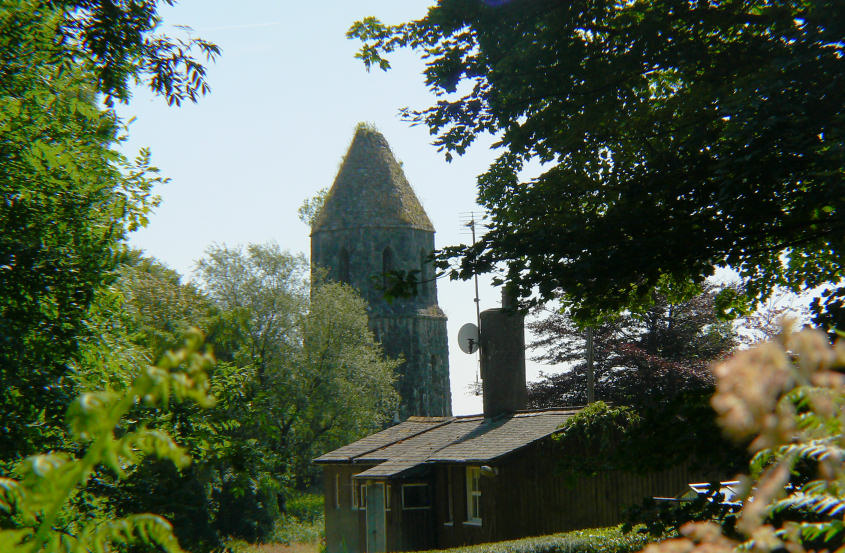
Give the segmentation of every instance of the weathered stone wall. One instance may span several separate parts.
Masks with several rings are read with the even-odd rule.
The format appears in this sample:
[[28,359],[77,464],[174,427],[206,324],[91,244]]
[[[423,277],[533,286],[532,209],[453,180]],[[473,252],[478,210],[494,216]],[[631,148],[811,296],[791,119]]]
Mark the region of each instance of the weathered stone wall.
[[446,329],[446,317],[441,312],[437,314],[415,314],[404,316],[370,316],[370,327],[390,357],[396,358],[401,355],[406,361],[399,367],[397,387],[401,398],[399,414],[401,421],[412,415],[423,416],[444,416],[451,415],[451,400]]
[[[437,304],[437,295],[431,265],[422,261],[434,250],[433,232],[406,228],[365,226],[351,229],[319,231],[313,233],[311,239],[311,254],[312,266],[324,268],[329,279],[335,281],[344,281],[341,271],[342,249],[347,251],[349,265],[349,283],[358,290],[367,301],[373,311],[403,314],[413,310]],[[398,298],[388,303],[376,285],[382,280],[384,250],[389,247],[393,256],[393,270],[421,270],[418,276],[423,282],[414,298]]]
[[[369,304],[370,328],[391,358],[403,357],[405,361],[399,368],[397,387],[401,399],[399,416],[402,421],[409,416],[442,416],[451,414],[451,398],[449,382],[446,317],[437,305],[437,295],[432,268],[424,260],[434,247],[433,232],[410,228],[360,226],[356,228],[314,231],[311,238],[311,266],[323,268],[329,280],[342,281],[348,276],[348,282],[359,291]],[[417,295],[411,298],[398,298],[388,302],[378,287],[383,270],[384,252],[387,247],[392,251],[393,270],[421,270],[421,283]]]
[[[369,125],[359,125],[323,206],[312,225],[311,246],[312,271],[325,270],[327,279],[348,283],[358,290],[369,304],[370,327],[389,356],[406,360],[399,369],[397,386],[401,399],[399,416],[402,420],[411,415],[438,416],[451,414],[446,317],[437,305],[437,294],[431,265],[425,261],[434,248],[434,228],[383,136]],[[418,292],[414,297],[387,301],[379,284],[383,284],[386,270],[407,272],[417,270]]]

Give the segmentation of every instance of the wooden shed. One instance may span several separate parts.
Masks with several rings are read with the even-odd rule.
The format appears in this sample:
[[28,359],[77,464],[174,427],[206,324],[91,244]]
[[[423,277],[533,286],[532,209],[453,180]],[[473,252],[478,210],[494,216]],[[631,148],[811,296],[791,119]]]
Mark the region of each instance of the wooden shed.
[[328,453],[314,460],[324,467],[327,553],[374,553],[430,549],[503,540],[567,530],[618,524],[624,507],[642,502],[647,497],[674,494],[691,480],[684,467],[647,475],[610,472],[577,481],[574,485],[555,469],[560,451],[551,447],[550,438],[576,409],[555,409],[535,411],[520,411],[493,418],[481,415],[449,417],[412,417],[402,423]]

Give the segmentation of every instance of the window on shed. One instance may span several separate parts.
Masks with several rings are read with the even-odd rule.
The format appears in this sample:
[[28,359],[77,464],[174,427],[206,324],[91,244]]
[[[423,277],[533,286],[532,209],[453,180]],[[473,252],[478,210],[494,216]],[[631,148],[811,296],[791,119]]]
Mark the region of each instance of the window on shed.
[[467,507],[467,522],[473,524],[481,524],[481,491],[480,487],[481,471],[480,467],[475,467],[471,466],[466,468]]
[[354,480],[351,480],[352,500],[352,510],[362,510],[366,508],[366,496],[367,492],[366,487],[366,481],[358,481]]
[[334,498],[334,505],[336,509],[340,508],[340,486],[341,476],[339,472],[335,474]]
[[350,259],[349,254],[346,248],[342,248],[339,255],[338,268],[338,277],[340,282],[349,284],[351,282],[350,271]]
[[402,506],[404,510],[419,509],[426,509],[430,507],[430,501],[428,485],[425,483],[415,483],[413,484],[404,484],[402,487]]

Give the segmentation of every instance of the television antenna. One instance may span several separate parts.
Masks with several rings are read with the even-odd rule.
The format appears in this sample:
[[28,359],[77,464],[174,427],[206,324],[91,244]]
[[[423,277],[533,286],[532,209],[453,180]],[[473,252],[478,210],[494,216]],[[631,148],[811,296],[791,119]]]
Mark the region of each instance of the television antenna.
[[[475,297],[474,298],[476,313],[476,324],[468,323],[462,326],[458,334],[459,346],[465,353],[471,354],[478,351],[480,344],[480,304],[478,278],[477,274],[473,276]],[[463,226],[470,230],[473,247],[476,243],[476,227],[482,226],[480,222],[476,220],[475,212],[469,212],[464,214],[465,220]],[[475,384],[472,387],[474,395],[481,395],[481,387],[479,375],[480,357],[477,360]]]

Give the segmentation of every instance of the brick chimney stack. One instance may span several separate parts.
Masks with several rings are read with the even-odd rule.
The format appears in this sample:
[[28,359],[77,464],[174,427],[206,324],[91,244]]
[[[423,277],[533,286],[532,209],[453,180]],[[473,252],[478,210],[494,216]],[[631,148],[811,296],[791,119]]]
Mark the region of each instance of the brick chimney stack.
[[480,315],[480,335],[481,369],[484,418],[491,418],[525,409],[527,404],[525,357],[524,316],[515,309],[516,303],[508,288],[504,287],[502,291],[502,308],[485,310]]

